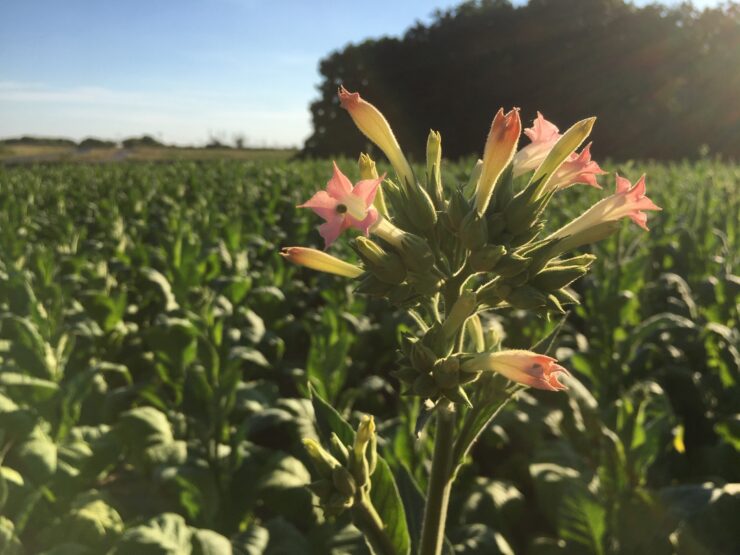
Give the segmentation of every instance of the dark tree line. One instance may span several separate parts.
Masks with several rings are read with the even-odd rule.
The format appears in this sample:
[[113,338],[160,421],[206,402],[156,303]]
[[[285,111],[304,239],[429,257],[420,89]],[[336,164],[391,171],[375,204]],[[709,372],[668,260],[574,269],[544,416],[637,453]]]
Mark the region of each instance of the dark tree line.
[[491,119],[498,107],[520,106],[527,127],[538,109],[564,131],[572,122],[594,114],[599,118],[593,136],[595,157],[672,159],[697,156],[702,145],[727,157],[740,158],[740,5],[733,3],[699,12],[688,5],[668,8],[659,4],[638,8],[619,0],[531,0],[526,6],[514,7],[506,0],[480,0],[465,3],[455,9],[437,13],[431,25],[416,24],[401,38],[384,38],[347,46],[321,61],[320,99],[312,104],[314,132],[305,145],[306,155],[354,154],[368,146],[339,105],[335,94],[340,84],[357,91],[385,113],[405,150],[417,159],[422,157],[429,127],[442,131],[444,156],[452,158],[481,151]]

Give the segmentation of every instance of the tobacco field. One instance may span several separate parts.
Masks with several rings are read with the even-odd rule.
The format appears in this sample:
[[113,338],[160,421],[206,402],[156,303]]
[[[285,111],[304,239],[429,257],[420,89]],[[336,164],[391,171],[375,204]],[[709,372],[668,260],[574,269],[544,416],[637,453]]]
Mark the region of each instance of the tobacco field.
[[[319,438],[315,412],[331,405],[354,428],[363,413],[375,415],[381,453],[394,477],[402,509],[398,533],[417,538],[432,444],[412,426],[423,410],[417,397],[399,397],[395,377],[398,337],[409,327],[408,314],[354,293],[351,281],[287,264],[279,255],[281,246],[322,246],[315,216],[296,207],[331,177],[331,161],[228,161],[0,167],[0,555],[198,554],[369,554],[368,548],[347,518],[326,518],[309,489],[310,462],[300,439]],[[628,226],[590,250],[599,257],[590,275],[573,285],[582,302],[561,321],[530,320],[511,308],[485,318],[487,333],[503,335],[514,348],[527,348],[546,337],[551,353],[576,376],[576,385],[560,395],[526,389],[484,432],[461,476],[451,502],[447,551],[458,555],[740,554],[740,339],[738,307],[740,300],[740,166],[704,158],[696,162],[610,164],[605,168],[635,180],[645,172],[651,197],[664,209],[650,218],[650,234]],[[551,205],[552,220],[574,217],[600,197],[600,192],[581,185],[559,193]],[[463,182],[473,161],[446,164],[444,183]],[[358,174],[355,161],[345,159],[338,164],[353,178]],[[344,245],[331,253],[354,261],[354,252]],[[601,181],[611,193],[613,176]]]

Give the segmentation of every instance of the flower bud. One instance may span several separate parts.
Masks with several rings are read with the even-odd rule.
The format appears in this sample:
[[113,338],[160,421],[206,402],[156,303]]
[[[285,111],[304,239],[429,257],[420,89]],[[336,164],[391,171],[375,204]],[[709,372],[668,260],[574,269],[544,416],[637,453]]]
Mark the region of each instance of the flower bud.
[[365,237],[359,236],[354,241],[353,246],[358,255],[361,257],[367,270],[384,282],[394,285],[402,283],[406,276],[406,270],[402,261],[397,254],[387,252],[379,245],[373,241]]
[[420,232],[425,233],[431,230],[437,222],[437,215],[434,203],[425,189],[418,186],[408,186],[400,188],[404,197],[404,210],[414,228]]
[[[358,162],[361,180],[377,179],[378,175],[375,162],[371,159],[369,155],[361,153]],[[386,203],[382,183],[378,188],[373,204],[380,214],[385,217],[389,215]]]
[[435,259],[434,255],[426,240],[416,235],[402,231],[387,220],[382,219],[373,231],[374,233],[392,245],[403,261],[408,270],[419,272],[427,272],[431,270],[434,265]]
[[482,172],[478,184],[476,192],[476,209],[478,214],[482,215],[488,206],[494,191],[498,178],[514,156],[521,131],[521,123],[518,111],[516,108],[505,114],[501,108],[494,118],[487,140],[484,151]]
[[588,270],[588,266],[582,266],[574,265],[572,266],[558,266],[546,268],[528,281],[530,285],[542,291],[549,292],[557,290],[568,285],[584,275]]
[[530,309],[539,308],[545,306],[547,302],[547,296],[541,291],[528,285],[515,288],[507,295],[505,300],[513,307],[521,309]]
[[411,385],[416,379],[419,375],[419,371],[415,368],[406,366],[390,372],[391,375],[403,383],[407,385]]
[[451,401],[455,403],[467,406],[469,408],[474,408],[467,394],[463,388],[459,384],[458,386],[444,390],[443,394]]
[[515,253],[508,254],[498,262],[495,268],[495,273],[505,278],[510,278],[515,276],[525,270],[530,263],[530,259]]
[[311,491],[318,497],[322,500],[328,499],[330,495],[334,492],[334,486],[332,481],[328,479],[322,479],[310,483],[307,487]]
[[439,392],[439,388],[436,382],[431,375],[423,374],[417,378],[412,387],[412,391],[417,395],[426,398],[436,397]]
[[373,274],[367,274],[360,282],[358,286],[355,288],[355,292],[366,295],[376,297],[382,297],[387,295],[392,290],[393,286],[379,279]]
[[336,434],[337,433],[332,432],[330,439],[330,445],[333,456],[343,465],[347,465],[349,458],[349,452],[344,444]]
[[589,135],[597,118],[593,117],[578,121],[561,136],[554,145],[543,162],[537,169],[531,178],[530,183],[537,183],[537,197],[543,196],[549,192],[553,192],[549,184],[552,180],[553,176],[560,167],[585,140]]
[[356,278],[360,276],[363,272],[361,268],[321,251],[312,248],[296,247],[289,247],[282,249],[281,255],[293,263],[300,265],[319,271],[333,274],[345,277]]
[[318,474],[323,478],[331,478],[334,469],[342,465],[316,441],[309,438],[303,438],[303,443],[309,456],[312,460]]
[[412,346],[410,359],[413,367],[420,372],[426,372],[431,371],[432,368],[437,359],[435,353],[420,341],[418,341]]
[[453,338],[462,327],[467,319],[474,313],[477,307],[477,302],[475,293],[471,291],[465,291],[459,297],[450,310],[445,320],[442,325],[442,332],[447,339]]
[[449,389],[457,386],[459,382],[459,371],[460,365],[458,360],[452,356],[444,359],[437,361],[432,372],[433,377],[438,386],[442,389]]
[[439,209],[444,208],[444,197],[441,176],[441,136],[439,132],[430,130],[427,142],[426,153],[426,166],[427,190],[435,205]]
[[472,270],[476,272],[488,272],[493,270],[506,253],[506,248],[502,245],[486,245],[471,252],[468,261]]
[[451,231],[456,232],[460,229],[461,224],[465,217],[470,211],[470,205],[460,190],[452,192],[446,211],[447,223]]
[[344,496],[349,497],[353,496],[356,492],[356,485],[355,480],[351,473],[345,468],[340,466],[333,469],[332,474],[332,481],[338,492]]
[[461,245],[468,250],[474,251],[482,247],[487,243],[488,235],[486,220],[481,217],[475,210],[469,212],[462,222],[458,233]]
[[360,97],[359,93],[351,93],[341,86],[338,94],[342,107],[348,111],[358,129],[382,150],[389,160],[398,175],[410,185],[416,185],[413,172],[398,143],[389,124],[383,115],[377,108]]

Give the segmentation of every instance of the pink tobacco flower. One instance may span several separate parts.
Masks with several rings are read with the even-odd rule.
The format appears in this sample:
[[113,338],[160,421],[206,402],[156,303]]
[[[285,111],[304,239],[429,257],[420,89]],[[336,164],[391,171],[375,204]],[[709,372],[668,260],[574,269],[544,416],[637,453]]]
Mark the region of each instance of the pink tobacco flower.
[[521,132],[521,124],[518,107],[513,109],[506,113],[500,108],[494,118],[489,132],[484,150],[482,171],[478,183],[476,194],[476,208],[479,214],[483,214],[489,203],[498,178],[509,163],[514,155]]
[[[580,244],[585,244],[593,241],[588,237],[590,230],[600,230],[603,224],[617,221],[624,217],[628,217],[643,229],[648,230],[646,210],[662,210],[646,196],[645,175],[641,176],[633,187],[627,179],[616,175],[616,193],[596,203],[583,214],[550,236],[550,238],[560,238],[573,237]],[[603,237],[595,237],[595,241]]]
[[514,170],[514,175],[518,176],[534,170],[542,163],[561,135],[557,126],[545,119],[541,113],[537,111],[537,117],[534,121],[532,127],[524,129],[524,134],[530,139],[531,143],[519,151],[515,156],[513,160]]
[[379,215],[373,204],[378,188],[384,177],[359,181],[354,187],[351,182],[339,169],[334,162],[334,174],[327,184],[326,190],[319,191],[309,200],[298,207],[311,209],[326,222],[319,227],[319,232],[324,239],[326,249],[330,246],[344,230],[353,227],[368,236],[371,227],[378,221]]
[[414,174],[398,143],[396,138],[388,122],[384,116],[375,106],[361,98],[360,94],[356,92],[350,92],[343,87],[339,88],[338,95],[342,108],[347,110],[359,130],[382,150],[399,176],[411,185],[415,184]]
[[559,190],[567,188],[575,184],[584,183],[599,189],[603,188],[596,181],[596,176],[606,174],[601,168],[598,163],[592,160],[590,150],[591,142],[578,154],[574,152],[560,167],[555,173],[548,188],[551,190]]
[[285,247],[280,254],[292,263],[319,271],[333,274],[345,277],[354,278],[358,277],[364,272],[361,268],[321,251],[312,248],[296,247]]
[[462,370],[472,372],[485,370],[498,372],[510,380],[532,387],[545,390],[556,391],[567,389],[558,379],[561,375],[570,375],[566,369],[558,364],[555,358],[525,350],[505,350],[497,352],[480,354],[463,363]]

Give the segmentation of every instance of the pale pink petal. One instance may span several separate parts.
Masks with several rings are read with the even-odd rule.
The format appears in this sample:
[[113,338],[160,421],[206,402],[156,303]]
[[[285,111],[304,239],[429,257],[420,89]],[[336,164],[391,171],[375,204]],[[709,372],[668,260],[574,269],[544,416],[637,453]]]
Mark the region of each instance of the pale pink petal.
[[334,173],[331,179],[328,181],[326,191],[333,197],[338,200],[340,200],[346,195],[351,193],[353,188],[351,182],[339,169],[335,161],[333,164],[334,168]]
[[345,218],[338,214],[337,217],[327,221],[327,222],[319,226],[319,232],[325,242],[325,249],[327,249],[339,236],[344,229],[346,229],[347,225]]
[[369,207],[373,204],[379,185],[385,177],[384,175],[376,179],[362,180],[357,183],[352,191],[352,195],[362,199],[366,208]]
[[347,214],[345,219],[348,227],[352,227],[362,232],[365,236],[369,236],[369,229],[377,222],[379,215],[376,209],[371,207],[367,211],[367,216],[363,220],[359,221],[348,214]]
[[617,174],[616,177],[616,193],[620,194],[627,193],[631,187],[631,184],[628,179],[622,177]]
[[637,210],[630,212],[627,216],[640,227],[644,230],[649,231],[647,224],[646,226],[647,218],[647,214],[640,211]]
[[322,190],[314,194],[313,197],[306,202],[297,206],[300,208],[310,208],[318,215],[327,221],[333,218],[337,215],[336,209],[338,201],[327,193],[328,192]]
[[558,127],[544,118],[542,114],[538,111],[537,116],[533,122],[533,126],[524,130],[524,132],[529,139],[534,143],[553,143],[557,141],[560,136]]

